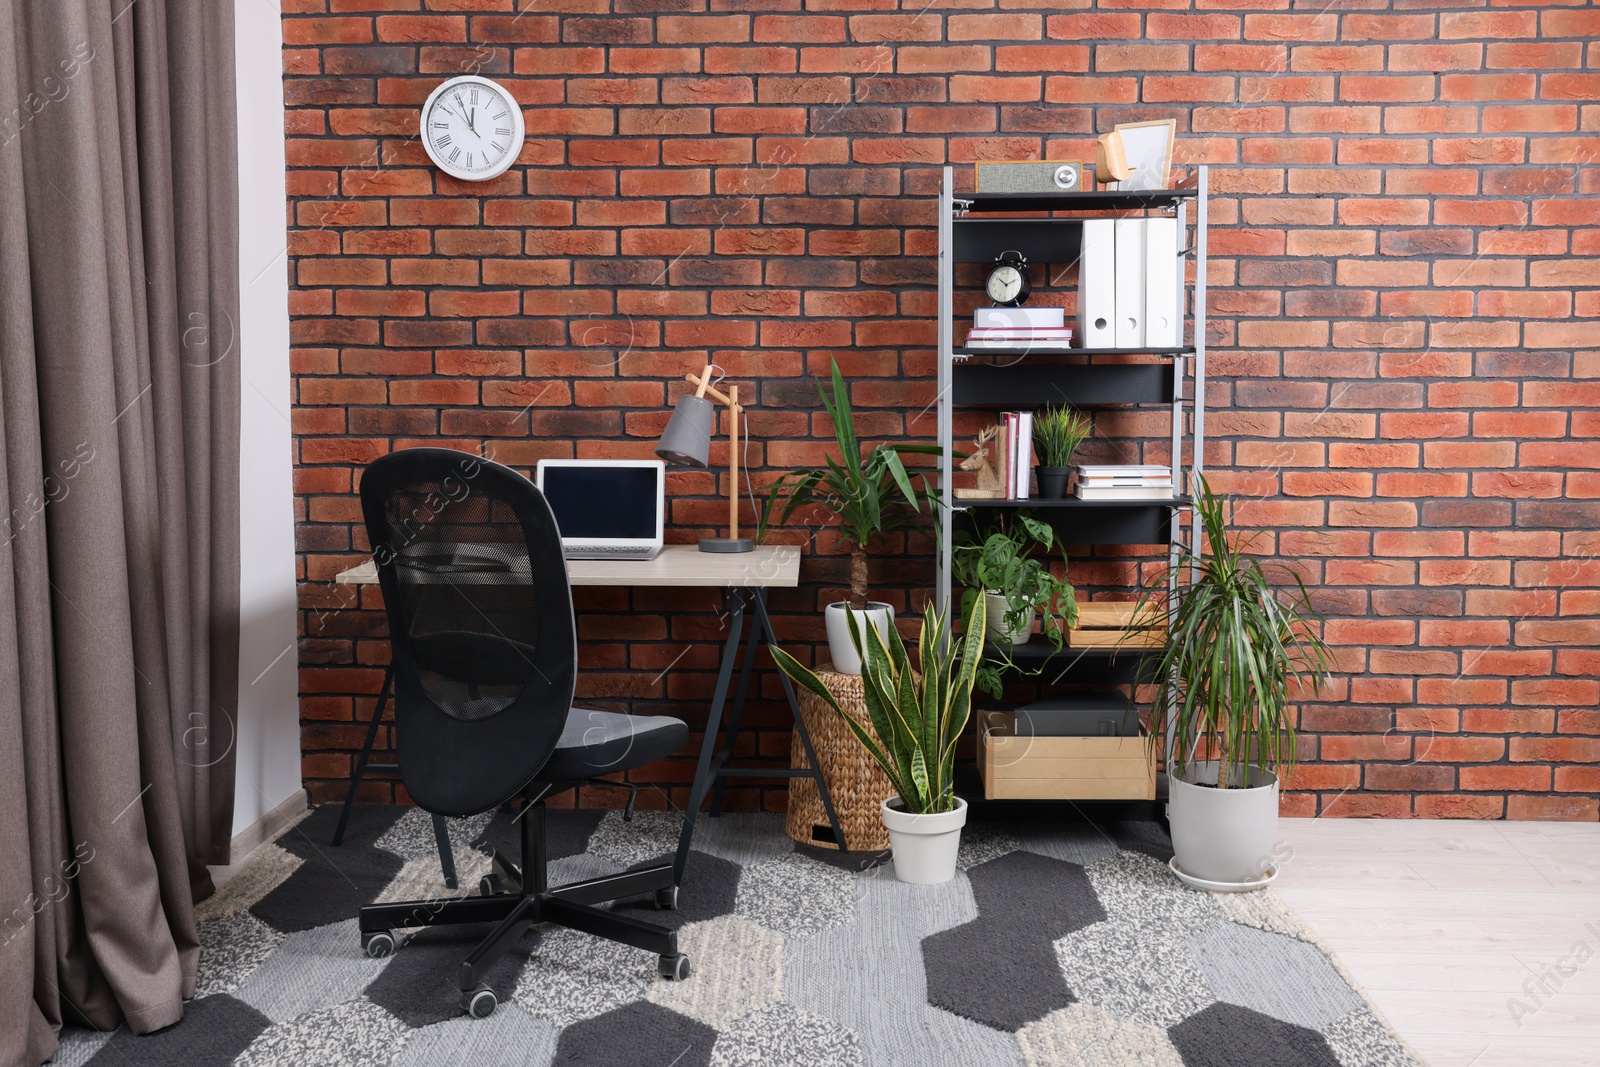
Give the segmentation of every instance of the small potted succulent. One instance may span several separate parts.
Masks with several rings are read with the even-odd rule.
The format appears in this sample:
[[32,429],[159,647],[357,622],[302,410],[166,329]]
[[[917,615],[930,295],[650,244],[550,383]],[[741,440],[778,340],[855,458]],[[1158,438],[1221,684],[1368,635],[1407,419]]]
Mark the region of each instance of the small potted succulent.
[[836,361],[832,365],[832,397],[818,380],[817,389],[834,428],[839,458],[826,457],[826,466],[788,470],[768,487],[761,512],[758,537],[765,537],[775,509],[782,505],[776,521],[785,523],[799,508],[814,506],[837,517],[839,533],[850,552],[850,599],[826,605],[825,621],[834,671],[845,674],[861,673],[857,633],[869,618],[882,634],[893,630],[893,606],[868,599],[867,546],[882,534],[924,525],[923,504],[934,515],[940,494],[929,472],[905,467],[905,455],[941,455],[938,445],[880,444],[863,458],[855,432],[848,392]]
[[1287,577],[1274,577],[1227,527],[1223,515],[1226,497],[1215,495],[1202,477],[1195,508],[1207,542],[1204,553],[1183,549],[1176,560],[1176,596],[1162,580],[1146,590],[1139,609],[1150,603],[1169,637],[1161,654],[1141,662],[1139,681],[1154,686],[1151,745],[1168,745],[1169,815],[1176,873],[1186,881],[1215,891],[1256,889],[1270,881],[1277,824],[1280,774],[1293,768],[1296,752],[1290,689],[1293,681],[1317,689],[1326,679],[1334,657],[1312,627],[1317,615],[1309,602],[1305,585],[1290,563],[1283,568]]
[[1033,444],[1039,462],[1035,469],[1041,499],[1061,499],[1066,497],[1070,479],[1072,458],[1077,449],[1090,434],[1093,424],[1089,416],[1068,406],[1049,406],[1035,413],[1033,421]]
[[888,778],[896,794],[881,801],[880,810],[891,841],[894,870],[900,881],[923,884],[946,882],[955,876],[960,835],[967,813],[967,802],[954,793],[955,746],[970,716],[972,688],[984,653],[984,610],[976,598],[966,605],[961,636],[950,633],[947,616],[926,607],[919,642],[918,666],[914,669],[897,629],[889,627],[886,638],[874,626],[850,630],[864,664],[862,675],[864,701],[870,722],[860,722],[843,709],[819,677],[778,647],[771,650],[779,667],[797,684],[816,694],[836,712]]
[[[1035,619],[1042,616],[1041,632],[1057,650],[1063,647],[1067,629],[1076,623],[1078,612],[1073,585],[1050,570],[1049,554],[1061,548],[1055,528],[1024,510],[997,516],[992,525],[975,533],[962,530],[952,550],[952,579],[965,588],[963,607],[980,598],[985,606],[987,638],[999,655],[1000,664],[987,665],[980,671],[979,687],[997,697],[1001,695],[999,665],[1009,665],[1008,649],[1030,642]],[[1063,551],[1061,558],[1065,569],[1066,559]]]

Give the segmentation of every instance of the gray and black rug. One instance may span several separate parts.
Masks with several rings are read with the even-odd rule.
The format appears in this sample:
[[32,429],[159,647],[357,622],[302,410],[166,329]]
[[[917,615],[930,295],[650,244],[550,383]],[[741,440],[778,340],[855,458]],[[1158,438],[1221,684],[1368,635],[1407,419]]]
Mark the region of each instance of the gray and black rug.
[[[301,821],[201,906],[201,989],[179,1024],[152,1036],[65,1031],[57,1064],[273,1067],[440,1067],[856,1065],[863,1067],[1415,1067],[1416,1062],[1307,932],[1270,892],[1225,897],[1188,889],[1167,871],[1168,841],[1153,823],[967,826],[956,880],[936,887],[901,884],[874,858],[797,848],[774,814],[703,820],[676,912],[655,912],[646,902],[617,904],[678,927],[695,973],[681,984],[656,978],[655,956],[563,929],[532,930],[489,978],[501,1005],[487,1021],[462,1017],[454,984],[457,964],[487,929],[419,930],[388,960],[368,960],[361,952],[355,916],[364,902],[445,896],[429,820],[415,808],[358,808],[342,849],[327,845],[337,810],[327,806]],[[559,883],[609,873],[669,855],[681,824],[677,815],[551,811],[552,881]],[[451,824],[463,893],[487,871],[486,842],[515,852],[504,816]]]

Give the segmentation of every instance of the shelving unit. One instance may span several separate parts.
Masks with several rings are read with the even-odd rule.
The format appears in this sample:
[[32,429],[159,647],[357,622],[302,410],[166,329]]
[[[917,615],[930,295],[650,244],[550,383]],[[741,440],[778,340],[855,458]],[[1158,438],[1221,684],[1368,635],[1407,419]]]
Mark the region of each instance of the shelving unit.
[[[1207,167],[1198,166],[1194,188],[1049,194],[955,195],[953,167],[944,168],[938,230],[938,442],[942,448],[941,485],[945,510],[938,547],[937,601],[942,610],[950,604],[953,527],[998,509],[1035,509],[1059,528],[1071,544],[1166,545],[1172,562],[1195,535],[1191,492],[1203,463],[1206,312]],[[953,317],[956,265],[991,262],[1003,251],[1016,249],[1030,261],[1064,268],[1080,258],[1083,218],[1162,212],[1177,216],[1182,257],[1194,259],[1193,295],[1180,310],[1193,343],[1177,348],[1130,349],[1034,348],[1025,353],[966,348],[955,343],[960,328]],[[1069,403],[1076,407],[1159,406],[1170,411],[1170,456],[1177,496],[1169,500],[957,500],[954,496],[953,428],[956,408],[1038,407],[1045,403]],[[1041,681],[1055,684],[1129,681],[1145,652],[1096,648],[1055,650],[1040,642],[1013,650],[1017,664],[1045,667]]]

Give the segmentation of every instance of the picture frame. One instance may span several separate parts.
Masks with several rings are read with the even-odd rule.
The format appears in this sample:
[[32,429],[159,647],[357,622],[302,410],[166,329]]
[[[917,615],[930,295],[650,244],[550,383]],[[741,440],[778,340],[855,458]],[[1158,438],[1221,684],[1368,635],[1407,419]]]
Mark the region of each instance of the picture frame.
[[1114,185],[1118,190],[1164,189],[1169,187],[1175,132],[1175,120],[1168,119],[1115,125],[1114,130],[1120,135],[1131,172],[1128,178]]

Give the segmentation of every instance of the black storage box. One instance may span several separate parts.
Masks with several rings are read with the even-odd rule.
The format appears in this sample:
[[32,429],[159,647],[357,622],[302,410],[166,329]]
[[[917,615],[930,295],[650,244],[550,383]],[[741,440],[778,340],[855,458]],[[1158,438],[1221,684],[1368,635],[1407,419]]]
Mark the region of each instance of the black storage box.
[[1126,695],[1116,690],[1097,690],[1048,697],[1015,709],[1015,736],[1068,736],[1079,737],[1102,736],[1137,736],[1140,732],[1140,722],[1137,708],[1131,705]]

